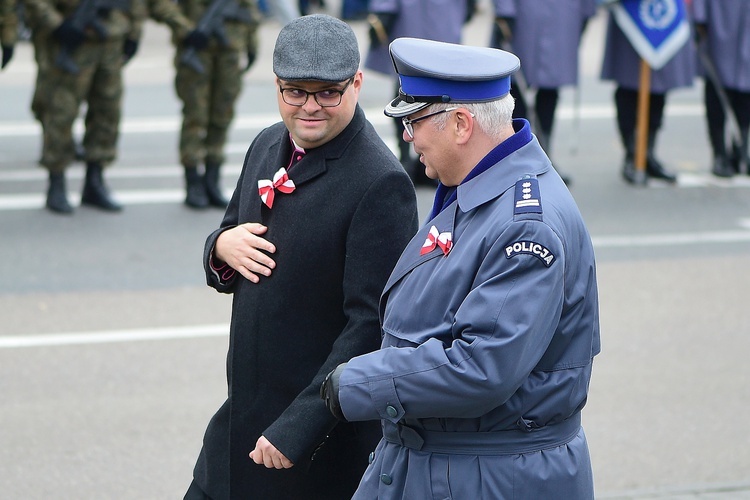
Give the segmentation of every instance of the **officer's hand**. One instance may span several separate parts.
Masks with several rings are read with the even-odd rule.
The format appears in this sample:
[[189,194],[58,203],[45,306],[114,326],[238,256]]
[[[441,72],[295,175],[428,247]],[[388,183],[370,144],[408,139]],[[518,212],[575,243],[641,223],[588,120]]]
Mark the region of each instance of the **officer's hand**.
[[203,33],[197,30],[193,30],[184,38],[183,44],[187,47],[191,47],[199,51],[205,49],[208,45],[209,37]]
[[342,421],[347,421],[342,411],[339,400],[339,381],[341,374],[346,366],[346,363],[342,363],[327,375],[324,381],[321,385],[320,392],[321,399],[323,399],[327,407],[334,417]]
[[51,33],[52,35],[57,41],[71,49],[77,48],[85,39],[85,33],[74,26],[70,20],[67,19]]
[[4,69],[8,64],[13,57],[14,49],[14,45],[8,45],[2,44],[2,61],[0,67],[0,69]]
[[123,65],[130,61],[130,59],[134,56],[137,51],[139,46],[139,42],[135,40],[125,39],[123,47]]
[[390,39],[390,35],[393,25],[397,18],[397,14],[391,13],[370,13],[367,18],[369,26],[368,34],[371,48],[376,48],[381,45],[388,46]]
[[214,250],[214,255],[220,260],[226,263],[251,282],[257,284],[260,280],[260,276],[270,276],[272,271],[275,267],[275,261],[267,254],[276,252],[275,246],[260,236],[267,231],[267,227],[257,223],[246,223],[223,232],[217,239]]

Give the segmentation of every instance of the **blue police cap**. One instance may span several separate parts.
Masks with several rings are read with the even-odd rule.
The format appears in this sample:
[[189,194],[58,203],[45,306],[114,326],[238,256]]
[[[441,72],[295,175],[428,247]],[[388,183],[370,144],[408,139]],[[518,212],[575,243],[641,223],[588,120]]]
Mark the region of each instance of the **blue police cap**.
[[400,81],[399,95],[384,109],[385,115],[393,117],[404,117],[437,102],[452,103],[463,103],[484,102],[500,99],[510,92],[510,75],[520,68],[520,60],[512,53],[495,48],[469,46],[414,38],[398,38],[391,43],[389,48],[393,64]]

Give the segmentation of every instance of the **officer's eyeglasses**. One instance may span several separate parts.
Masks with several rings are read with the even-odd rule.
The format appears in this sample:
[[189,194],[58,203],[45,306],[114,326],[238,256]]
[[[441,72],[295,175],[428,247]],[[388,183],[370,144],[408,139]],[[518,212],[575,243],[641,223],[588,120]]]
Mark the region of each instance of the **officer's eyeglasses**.
[[458,107],[450,107],[445,109],[423,115],[416,118],[411,119],[405,118],[407,117],[402,118],[402,122],[405,129],[408,135],[412,140],[414,137],[413,124],[431,117],[439,114],[454,111],[458,109]]
[[305,105],[310,95],[314,96],[315,101],[322,107],[335,107],[341,104],[343,95],[353,82],[354,76],[348,80],[346,84],[341,90],[335,89],[329,89],[313,92],[309,92],[305,90],[297,88],[284,88],[279,85],[279,90],[285,103],[292,106],[300,107]]

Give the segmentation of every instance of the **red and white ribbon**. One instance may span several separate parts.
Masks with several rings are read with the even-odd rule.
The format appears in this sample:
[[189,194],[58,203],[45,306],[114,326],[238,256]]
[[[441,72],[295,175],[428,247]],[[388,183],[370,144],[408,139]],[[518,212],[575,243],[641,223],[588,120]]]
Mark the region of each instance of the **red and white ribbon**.
[[440,233],[436,227],[432,226],[430,229],[426,239],[420,251],[420,255],[424,255],[439,247],[445,256],[452,250],[452,234],[449,232]]
[[292,192],[296,189],[294,182],[289,178],[286,169],[282,167],[273,175],[273,181],[266,179],[262,179],[258,181],[258,186],[259,192],[262,202],[270,208],[272,208],[276,190],[280,191],[281,193],[288,194]]

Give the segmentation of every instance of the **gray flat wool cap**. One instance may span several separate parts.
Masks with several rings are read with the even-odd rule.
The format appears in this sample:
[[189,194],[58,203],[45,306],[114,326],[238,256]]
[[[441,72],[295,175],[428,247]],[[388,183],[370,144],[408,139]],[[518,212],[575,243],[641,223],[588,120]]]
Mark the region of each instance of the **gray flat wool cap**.
[[273,56],[273,70],[279,79],[290,81],[308,81],[341,82],[353,77],[359,68],[360,57],[357,39],[351,27],[346,23],[332,16],[321,14],[298,17],[282,28],[276,41]]

